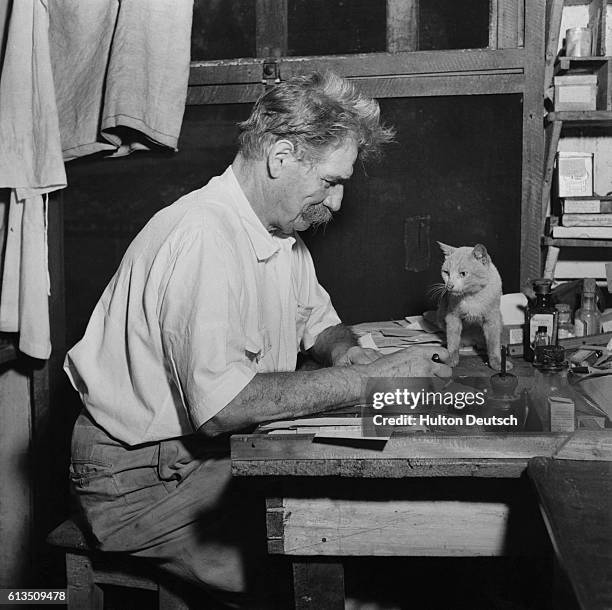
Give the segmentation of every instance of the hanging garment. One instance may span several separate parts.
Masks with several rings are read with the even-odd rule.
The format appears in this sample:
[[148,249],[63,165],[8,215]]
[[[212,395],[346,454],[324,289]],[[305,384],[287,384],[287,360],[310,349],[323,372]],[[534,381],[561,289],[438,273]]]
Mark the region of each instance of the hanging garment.
[[68,160],[104,150],[114,150],[116,157],[158,145],[176,150],[184,111],[189,73],[191,24],[193,0],[53,0],[50,15],[50,42],[64,159]]
[[[6,51],[0,77],[0,188],[11,188],[8,206],[8,215],[2,224],[6,228],[4,257],[1,261],[2,279],[0,294],[0,332],[19,332],[19,349],[32,357],[46,359],[51,352],[48,305],[49,286],[47,260],[46,209],[46,193],[66,187],[66,178],[62,158],[54,87],[51,72],[48,33],[48,0],[20,0],[13,3],[9,24]],[[5,201],[0,212],[5,213]]]

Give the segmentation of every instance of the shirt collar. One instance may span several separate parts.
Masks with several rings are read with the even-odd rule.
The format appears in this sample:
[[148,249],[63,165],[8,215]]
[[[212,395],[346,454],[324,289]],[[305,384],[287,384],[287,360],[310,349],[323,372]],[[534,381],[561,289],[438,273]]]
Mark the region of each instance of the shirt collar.
[[232,192],[234,202],[244,228],[247,234],[253,248],[256,256],[259,261],[265,261],[279,251],[280,247],[279,241],[285,242],[286,239],[291,246],[296,242],[293,237],[282,238],[272,235],[265,227],[255,213],[242,189],[239,184],[231,166],[230,165],[221,178],[226,181]]

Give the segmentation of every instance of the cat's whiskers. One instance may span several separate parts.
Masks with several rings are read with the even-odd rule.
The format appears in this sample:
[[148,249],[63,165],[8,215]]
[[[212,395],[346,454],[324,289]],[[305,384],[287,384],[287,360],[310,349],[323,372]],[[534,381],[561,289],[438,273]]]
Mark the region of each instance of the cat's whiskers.
[[447,287],[445,283],[434,283],[427,289],[427,294],[431,299],[435,301],[439,301],[448,291]]

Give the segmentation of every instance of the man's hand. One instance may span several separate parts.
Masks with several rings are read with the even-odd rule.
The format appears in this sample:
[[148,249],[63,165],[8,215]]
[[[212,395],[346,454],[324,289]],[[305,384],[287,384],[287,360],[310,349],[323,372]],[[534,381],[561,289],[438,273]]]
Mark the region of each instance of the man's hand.
[[382,357],[382,354],[376,350],[369,348],[364,348],[360,346],[352,346],[345,352],[334,362],[334,366],[346,366],[358,364],[369,364],[377,360]]
[[450,377],[452,373],[451,367],[447,364],[449,357],[448,350],[439,346],[434,347],[411,347],[380,358],[364,366],[364,373],[369,377]]

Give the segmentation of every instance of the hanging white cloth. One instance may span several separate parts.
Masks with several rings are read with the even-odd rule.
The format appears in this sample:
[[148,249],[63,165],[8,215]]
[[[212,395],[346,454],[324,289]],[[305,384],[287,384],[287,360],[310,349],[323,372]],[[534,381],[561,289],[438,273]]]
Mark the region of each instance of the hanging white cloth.
[[148,149],[152,143],[176,150],[186,101],[190,58],[190,42],[193,0],[54,0],[50,8],[50,42],[64,159],[68,160],[104,150],[116,151],[113,156],[121,156],[136,150]]
[[[47,0],[20,0],[13,3],[10,17],[6,50],[0,78],[0,187],[11,188],[6,231],[0,298],[0,332],[19,332],[19,349],[32,357],[46,359],[51,353],[49,322],[48,297],[50,289],[48,275],[46,229],[46,202],[43,195],[66,186],[66,178],[62,158],[54,87],[51,70],[48,34],[48,11]],[[0,212],[4,212],[5,202]]]

